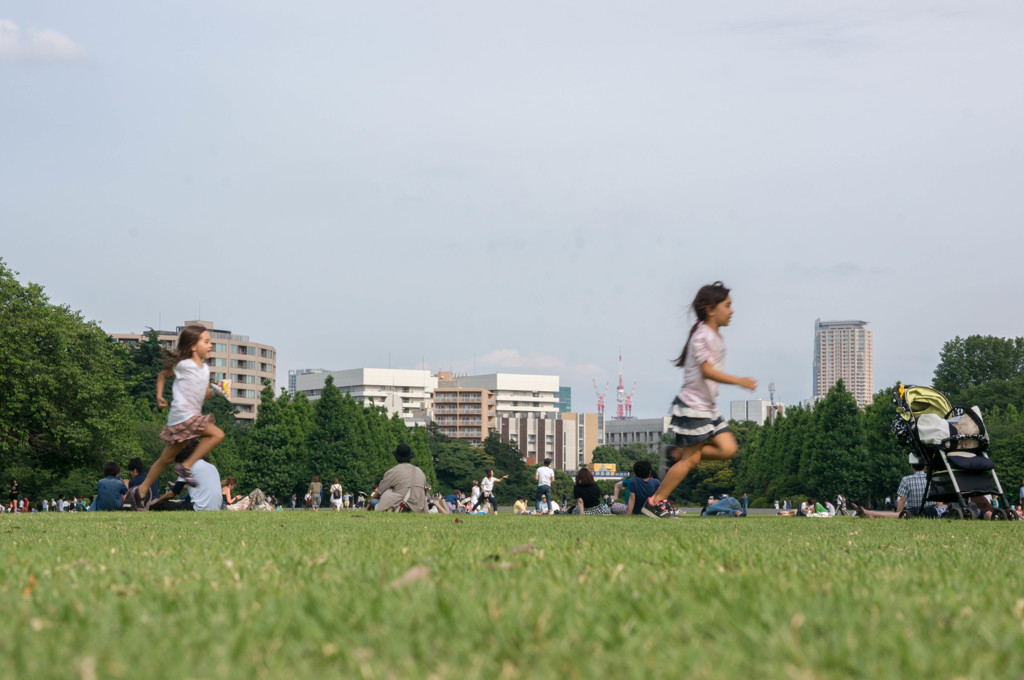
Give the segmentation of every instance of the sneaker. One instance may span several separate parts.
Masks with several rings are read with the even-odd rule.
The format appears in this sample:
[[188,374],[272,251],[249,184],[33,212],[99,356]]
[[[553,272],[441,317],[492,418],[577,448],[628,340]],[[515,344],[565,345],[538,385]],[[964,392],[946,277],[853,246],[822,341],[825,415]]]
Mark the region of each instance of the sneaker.
[[665,518],[672,517],[673,515],[672,507],[670,501],[664,500],[652,505],[649,500],[648,500],[641,510],[642,514],[655,518]]
[[197,486],[197,482],[192,475],[190,470],[185,467],[182,463],[179,463],[174,466],[173,471],[186,482],[189,486],[193,487]]

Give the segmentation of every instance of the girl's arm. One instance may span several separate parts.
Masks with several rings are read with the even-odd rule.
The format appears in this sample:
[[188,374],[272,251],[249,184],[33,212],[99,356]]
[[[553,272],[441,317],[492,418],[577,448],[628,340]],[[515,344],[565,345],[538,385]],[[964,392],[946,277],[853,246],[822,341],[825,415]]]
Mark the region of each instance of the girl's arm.
[[635,493],[631,493],[628,501],[627,506],[626,515],[629,516],[633,514],[634,505],[636,496]]
[[576,501],[577,510],[577,514],[582,515],[584,511],[584,507],[583,500],[582,498],[577,498]]
[[718,370],[709,362],[704,362],[701,366],[701,371],[704,378],[710,380],[723,384],[728,384],[740,386],[753,392],[757,386],[756,380],[750,377],[738,377],[727,374]]
[[167,407],[167,403],[163,396],[166,380],[169,377],[173,377],[173,369],[167,368],[161,371],[158,375],[156,385],[156,396],[158,407],[162,409]]

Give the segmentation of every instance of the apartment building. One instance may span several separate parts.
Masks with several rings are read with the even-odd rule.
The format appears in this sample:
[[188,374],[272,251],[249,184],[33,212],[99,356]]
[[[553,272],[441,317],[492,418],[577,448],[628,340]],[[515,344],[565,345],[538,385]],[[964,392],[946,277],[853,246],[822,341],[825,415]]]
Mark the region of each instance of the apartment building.
[[[174,331],[157,330],[158,340],[169,352],[176,347],[178,337],[185,326],[198,325],[208,329],[213,343],[213,349],[208,360],[212,381],[232,380],[231,402],[236,406],[236,416],[241,419],[250,420],[255,419],[260,401],[260,394],[266,381],[270,382],[272,389],[276,391],[276,351],[273,346],[252,341],[248,336],[235,334],[228,330],[216,329],[214,322],[201,320],[188,320]],[[143,333],[111,333],[107,335],[118,342],[136,346],[146,337]]]
[[433,395],[438,385],[438,378],[427,370],[399,369],[360,368],[350,370],[315,372],[310,369],[295,372],[296,393],[304,394],[313,401],[320,397],[328,375],[332,377],[335,386],[343,393],[348,393],[356,400],[368,406],[385,406],[390,414],[398,414],[408,426],[425,425],[430,423]]
[[824,397],[828,391],[839,379],[843,380],[847,390],[851,392],[858,404],[862,408],[872,401],[874,390],[873,350],[873,331],[866,328],[867,321],[822,321],[818,318],[815,322],[815,338],[813,372],[813,399],[818,400]]
[[433,395],[433,420],[438,426],[441,433],[452,438],[463,440],[473,446],[481,446],[489,433],[497,427],[496,401],[493,392],[483,388],[463,388],[455,386],[450,373],[438,372],[438,386]]
[[552,468],[568,471],[573,471],[591,463],[593,450],[604,442],[604,419],[598,414],[563,413],[546,417],[498,417],[498,428],[502,442],[518,446],[526,463],[530,465],[537,465],[546,458],[552,459]]
[[442,387],[457,387],[461,389],[485,389],[494,395],[497,417],[524,418],[547,418],[556,417],[559,412],[559,377],[552,375],[542,375],[495,373],[471,376],[454,376]]

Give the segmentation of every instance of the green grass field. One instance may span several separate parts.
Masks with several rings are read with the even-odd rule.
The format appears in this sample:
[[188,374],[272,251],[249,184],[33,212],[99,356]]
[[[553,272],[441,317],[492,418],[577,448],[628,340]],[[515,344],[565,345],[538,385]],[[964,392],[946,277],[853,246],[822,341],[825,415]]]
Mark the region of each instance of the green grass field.
[[747,518],[495,517],[420,516],[321,511],[265,513],[115,513],[0,516],[0,653],[7,678],[365,678],[759,678],[1021,678],[1024,670],[1024,522],[1013,523],[752,517]]

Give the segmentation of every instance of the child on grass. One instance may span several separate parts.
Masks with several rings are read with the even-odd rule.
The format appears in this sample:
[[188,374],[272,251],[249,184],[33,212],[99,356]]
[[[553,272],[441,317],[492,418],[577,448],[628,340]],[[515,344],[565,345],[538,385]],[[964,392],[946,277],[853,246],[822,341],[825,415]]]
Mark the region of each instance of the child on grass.
[[684,369],[684,384],[672,404],[670,430],[675,433],[675,445],[667,451],[662,483],[642,507],[642,513],[652,517],[672,517],[673,513],[667,497],[702,460],[727,460],[734,456],[738,448],[736,440],[716,406],[718,384],[738,385],[752,391],[756,389],[756,381],[749,377],[736,377],[722,372],[725,352],[724,342],[719,332],[722,327],[729,325],[733,312],[729,289],[719,281],[702,287],[693,300],[692,307],[697,319],[675,365]]
[[213,349],[209,331],[201,326],[191,325],[181,329],[176,350],[168,355],[164,369],[158,375],[156,387],[157,403],[161,409],[167,406],[163,394],[167,378],[174,376],[171,405],[167,423],[159,436],[166,445],[160,457],[151,467],[144,481],[135,488],[136,502],[139,509],[145,509],[150,489],[167,466],[172,462],[185,443],[196,437],[201,437],[199,444],[185,461],[174,466],[174,472],[192,487],[197,484],[191,473],[192,464],[204,458],[224,438],[224,434],[214,423],[214,415],[201,413],[203,402],[211,396],[209,367],[205,363]]

